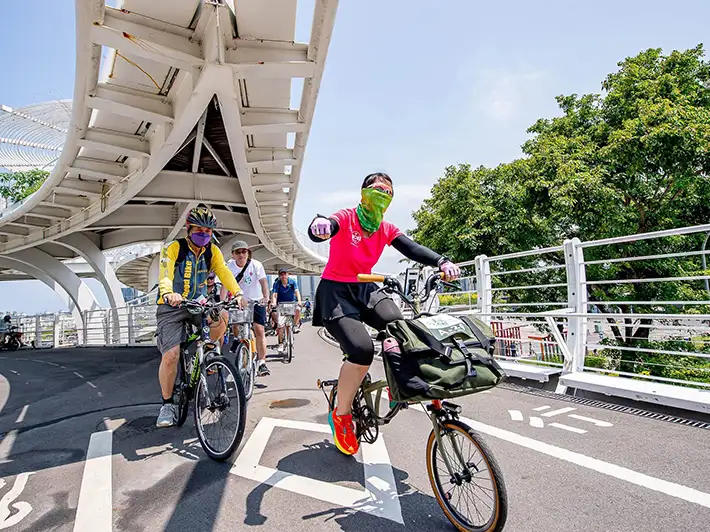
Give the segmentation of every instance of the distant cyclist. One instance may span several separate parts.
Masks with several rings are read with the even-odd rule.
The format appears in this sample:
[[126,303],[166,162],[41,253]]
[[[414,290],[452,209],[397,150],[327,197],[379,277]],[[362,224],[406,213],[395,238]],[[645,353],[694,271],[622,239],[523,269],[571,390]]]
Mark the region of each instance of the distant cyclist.
[[216,302],[221,302],[221,293],[222,285],[216,282],[216,276],[214,272],[210,272],[207,277],[206,283],[207,287],[206,297],[211,301]]
[[[300,311],[299,307],[301,303],[300,292],[296,280],[289,277],[289,270],[284,268],[279,271],[279,277],[275,282],[272,289],[272,305],[276,313],[279,303],[287,303],[296,302],[297,304],[294,319],[294,332],[297,332],[300,325]],[[284,345],[283,326],[277,328],[279,343],[279,353],[284,353]]]
[[[247,242],[239,240],[232,245],[232,258],[227,265],[241,288],[245,297],[250,301],[255,302],[252,326],[257,346],[258,360],[257,372],[258,376],[268,376],[270,372],[266,364],[266,352],[267,354],[265,330],[267,312],[266,307],[269,296],[268,281],[262,262],[252,258],[252,252]],[[234,340],[230,350],[236,352],[238,340]],[[226,289],[222,288],[222,293],[226,295]]]
[[[156,423],[158,427],[169,427],[175,424],[177,411],[173,402],[173,391],[180,353],[180,345],[185,339],[185,325],[188,321],[200,327],[201,318],[178,306],[183,299],[195,299],[201,296],[206,297],[207,287],[206,280],[210,271],[214,271],[225,286],[242,301],[243,299],[240,288],[227,266],[219,248],[211,242],[214,230],[217,226],[217,221],[210,208],[199,206],[190,211],[186,220],[187,238],[176,239],[162,248],[160,261],[159,292],[157,310],[157,345],[162,355],[159,371],[159,377],[163,403]],[[222,311],[218,320],[210,324],[210,338],[217,343],[225,334],[228,320],[227,311]]]
[[428,266],[438,266],[449,281],[459,276],[461,270],[448,259],[412,241],[395,226],[382,218],[394,195],[392,179],[386,174],[377,173],[366,176],[361,187],[361,201],[357,208],[343,209],[328,218],[318,215],[309,227],[309,237],[314,241],[331,240],[329,258],[316,292],[313,326],[323,326],[338,341],[347,358],[341,368],[338,381],[337,409],[329,414],[329,421],[337,448],[345,454],[352,455],[358,451],[359,445],[353,426],[351,407],[355,395],[373,360],[374,344],[363,322],[378,330],[383,330],[388,323],[402,318],[402,313],[393,300],[379,291],[376,283],[358,283],[358,274],[370,274],[387,246],[392,246],[409,259]]

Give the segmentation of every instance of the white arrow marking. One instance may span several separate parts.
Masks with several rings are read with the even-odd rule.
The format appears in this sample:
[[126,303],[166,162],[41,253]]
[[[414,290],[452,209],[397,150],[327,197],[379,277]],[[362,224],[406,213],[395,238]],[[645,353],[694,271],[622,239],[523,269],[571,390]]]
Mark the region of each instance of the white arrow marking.
[[[32,507],[29,503],[22,501],[11,504],[17,513],[10,515],[10,504],[20,496],[26,485],[27,479],[33,472],[26,472],[18,475],[12,488],[0,501],[0,529],[5,529],[17,524],[32,511]],[[0,489],[6,485],[6,481],[0,478]]]
[[544,417],[550,417],[558,415],[563,414],[576,410],[576,408],[570,407],[565,407],[560,409],[551,411],[550,412],[546,412],[541,415]]
[[529,422],[530,426],[537,428],[544,428],[544,423],[542,419],[538,417],[531,417]]
[[523,416],[521,412],[517,410],[508,410],[511,420],[516,421],[523,421]]
[[591,418],[575,414],[571,414],[568,416],[574,419],[588,422],[593,424],[599,427],[612,427],[613,424],[605,421],[601,421]]
[[566,425],[559,423],[550,423],[550,426],[562,429],[571,432],[578,434],[583,434],[587,432],[586,430]]

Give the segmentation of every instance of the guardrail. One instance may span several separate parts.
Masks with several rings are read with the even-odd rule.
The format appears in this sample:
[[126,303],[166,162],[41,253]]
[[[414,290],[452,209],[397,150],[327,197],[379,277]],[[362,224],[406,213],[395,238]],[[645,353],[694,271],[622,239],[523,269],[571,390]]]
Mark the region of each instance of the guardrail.
[[[705,268],[705,241],[710,231],[710,224],[587,242],[572,239],[559,246],[493,257],[480,256],[460,265],[469,271],[475,269],[476,289],[458,294],[439,294],[441,306],[451,312],[474,312],[493,325],[500,342],[498,355],[517,376],[535,378],[533,370],[522,371],[522,365],[555,367],[560,376],[559,392],[571,387],[710,412],[710,294],[705,285],[710,274]],[[464,295],[476,303],[452,300]],[[554,372],[548,370],[543,381]]]
[[[439,308],[452,313],[475,313],[493,326],[499,345],[496,354],[510,375],[546,381],[553,375],[559,375],[558,393],[574,388],[710,412],[710,295],[704,283],[710,276],[704,268],[705,242],[710,229],[707,225],[586,242],[574,238],[559,246],[492,257],[481,256],[460,265],[466,271],[461,292],[439,294]],[[153,344],[155,327],[154,292],[129,303],[117,312],[100,310],[84,313],[85,330],[71,329],[71,314],[26,318],[26,338],[39,338],[38,346],[63,345],[74,341],[80,345],[130,345]]]

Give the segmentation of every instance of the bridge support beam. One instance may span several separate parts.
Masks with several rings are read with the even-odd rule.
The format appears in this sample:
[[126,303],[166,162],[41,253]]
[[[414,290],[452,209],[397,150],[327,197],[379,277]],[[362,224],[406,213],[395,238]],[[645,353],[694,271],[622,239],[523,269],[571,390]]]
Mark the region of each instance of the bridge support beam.
[[113,332],[113,338],[122,343],[126,343],[128,339],[128,317],[126,311],[122,314],[117,310],[125,305],[125,300],[115,272],[109,260],[90,238],[80,233],[73,233],[56,241],[61,244],[79,254],[92,268],[107,294],[112,309],[111,314],[111,320]]
[[100,328],[103,321],[102,317],[90,313],[101,308],[90,288],[66,265],[62,263],[50,255],[36,248],[30,248],[16,252],[9,257],[42,270],[68,293],[82,314],[80,341],[87,342],[88,338],[83,333],[89,329]]
[[[40,281],[57,293],[72,314],[76,325],[79,343],[83,341],[84,325],[83,317],[80,309],[78,305],[78,300],[73,297],[58,281],[54,279],[44,271],[34,266],[13,258],[5,256],[0,256],[0,267],[6,268],[10,268],[22,271]],[[40,338],[35,338],[36,347],[40,347]]]

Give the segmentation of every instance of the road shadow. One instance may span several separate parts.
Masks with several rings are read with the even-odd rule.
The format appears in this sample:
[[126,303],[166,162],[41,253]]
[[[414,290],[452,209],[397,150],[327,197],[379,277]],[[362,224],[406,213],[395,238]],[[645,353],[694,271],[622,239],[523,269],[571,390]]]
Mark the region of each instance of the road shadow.
[[[308,528],[313,529],[326,522],[334,520],[344,532],[360,532],[364,530],[384,530],[395,532],[428,532],[432,530],[453,530],[453,527],[445,517],[434,497],[423,492],[406,482],[409,475],[404,471],[392,466],[395,482],[395,489],[372,493],[377,500],[398,497],[400,503],[404,525],[375,515],[358,510],[358,506],[371,505],[371,501],[365,498],[353,508],[336,507],[325,511],[303,515],[302,520],[308,523]],[[330,441],[325,440],[313,445],[305,445],[303,450],[291,454],[279,460],[276,469],[280,471],[308,477],[324,482],[335,483],[358,483],[364,488],[364,473],[363,466],[353,458],[342,455]],[[265,496],[273,487],[266,483],[262,483],[250,492],[246,501],[246,510],[245,525],[254,527],[264,525],[268,520],[268,516],[262,513],[262,503]]]

